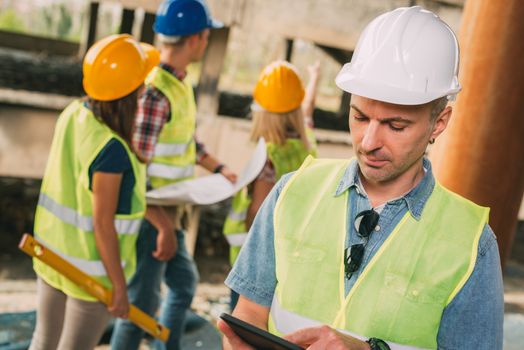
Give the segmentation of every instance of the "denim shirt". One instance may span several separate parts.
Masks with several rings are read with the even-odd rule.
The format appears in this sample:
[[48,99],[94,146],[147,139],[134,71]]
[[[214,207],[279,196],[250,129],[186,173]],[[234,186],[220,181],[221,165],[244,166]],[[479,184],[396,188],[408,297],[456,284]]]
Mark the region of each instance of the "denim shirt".
[[[437,339],[438,349],[488,349],[493,350],[502,349],[503,337],[503,315],[504,309],[502,276],[498,248],[495,236],[490,227],[486,224],[480,237],[477,260],[473,272],[464,286],[443,312]],[[273,215],[276,202],[283,188],[293,174],[287,174],[276,184],[262,205],[253,223],[246,241],[232,270],[226,280],[226,285],[238,293],[260,305],[270,307],[276,286]],[[423,159],[423,165],[426,173],[417,186],[403,196],[387,202],[381,210],[377,231],[370,235],[361,266],[345,283],[345,291],[347,295],[366,266],[407,211],[416,219],[420,219],[425,205],[435,185],[435,181],[429,160]],[[348,231],[346,237],[346,247],[364,241],[358,236],[354,223],[354,214],[371,208],[370,202],[359,180],[358,162],[352,161],[348,166],[333,196],[339,196],[348,190]]]

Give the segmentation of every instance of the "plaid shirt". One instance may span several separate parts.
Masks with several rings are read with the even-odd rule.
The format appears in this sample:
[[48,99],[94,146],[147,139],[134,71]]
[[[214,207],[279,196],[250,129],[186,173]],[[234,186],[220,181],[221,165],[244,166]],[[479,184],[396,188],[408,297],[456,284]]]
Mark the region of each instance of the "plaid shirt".
[[[152,85],[147,85],[140,97],[139,95],[137,114],[135,122],[135,130],[133,136],[133,144],[136,150],[145,158],[148,163],[152,160],[159,135],[163,127],[170,119],[170,104],[168,99],[165,95]],[[197,164],[208,155],[207,154],[204,145],[197,140],[195,135],[196,148],[197,152]],[[170,66],[161,62],[160,67],[173,75],[179,80],[183,80],[186,76],[186,72],[178,73]]]

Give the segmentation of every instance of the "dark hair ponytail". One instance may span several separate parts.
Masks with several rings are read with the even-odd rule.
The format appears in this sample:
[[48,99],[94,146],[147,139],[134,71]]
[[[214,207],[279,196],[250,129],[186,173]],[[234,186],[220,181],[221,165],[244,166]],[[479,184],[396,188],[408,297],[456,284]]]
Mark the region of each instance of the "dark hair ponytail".
[[132,138],[135,125],[135,120],[138,104],[138,94],[140,87],[122,98],[109,101],[102,101],[93,99],[89,97],[87,99],[89,105],[95,117],[105,124],[126,141],[131,150],[141,159],[139,155],[134,148],[132,142]]

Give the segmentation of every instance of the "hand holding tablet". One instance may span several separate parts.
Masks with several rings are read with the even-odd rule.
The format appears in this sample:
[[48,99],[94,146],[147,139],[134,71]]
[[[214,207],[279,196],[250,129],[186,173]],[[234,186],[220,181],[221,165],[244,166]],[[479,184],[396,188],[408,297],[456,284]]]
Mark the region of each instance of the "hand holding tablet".
[[242,340],[253,347],[257,350],[304,350],[303,348],[284,339],[274,335],[268,332],[228,314],[222,313],[220,317]]

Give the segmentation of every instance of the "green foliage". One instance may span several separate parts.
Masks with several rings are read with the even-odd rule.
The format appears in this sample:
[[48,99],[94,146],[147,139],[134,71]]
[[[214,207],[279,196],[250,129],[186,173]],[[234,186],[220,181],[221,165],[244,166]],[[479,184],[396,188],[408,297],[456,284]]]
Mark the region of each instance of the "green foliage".
[[17,32],[25,32],[26,28],[23,21],[16,12],[12,9],[6,9],[0,13],[0,29]]
[[71,31],[73,22],[72,16],[69,10],[65,4],[54,4],[48,7],[43,7],[40,12],[41,23],[42,23],[44,27],[42,32],[45,36],[54,37],[60,39],[69,39],[72,35]]
[[44,7],[41,11],[41,17],[45,26],[46,30],[49,30],[53,25],[53,13],[52,8]]
[[10,31],[70,41],[80,41],[82,23],[78,24],[79,20],[75,20],[75,16],[84,16],[84,13],[73,13],[71,6],[66,2],[51,4],[32,8],[21,13],[14,8],[7,8],[0,11],[0,29]]
[[70,32],[72,25],[72,18],[70,13],[64,4],[60,4],[59,9],[59,13],[60,13],[57,25],[57,34],[58,38],[63,39],[67,38],[70,34]]

